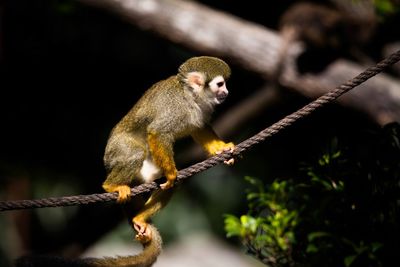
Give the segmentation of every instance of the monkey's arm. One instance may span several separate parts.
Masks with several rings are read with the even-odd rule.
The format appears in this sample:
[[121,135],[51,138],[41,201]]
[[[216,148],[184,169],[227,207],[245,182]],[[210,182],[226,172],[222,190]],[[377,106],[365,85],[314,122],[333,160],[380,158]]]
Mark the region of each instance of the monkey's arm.
[[161,189],[168,189],[172,187],[177,175],[177,171],[173,157],[173,145],[172,141],[168,140],[169,139],[167,134],[159,135],[150,130],[147,135],[147,139],[150,151],[152,156],[155,163],[163,172],[167,180],[167,182],[160,185]]
[[231,150],[231,152],[234,148],[234,144],[232,142],[226,143],[219,138],[211,127],[211,126],[207,125],[206,126],[200,129],[193,133],[192,134],[193,139],[203,147],[205,151],[207,151],[210,156],[215,155],[222,152],[226,150]]

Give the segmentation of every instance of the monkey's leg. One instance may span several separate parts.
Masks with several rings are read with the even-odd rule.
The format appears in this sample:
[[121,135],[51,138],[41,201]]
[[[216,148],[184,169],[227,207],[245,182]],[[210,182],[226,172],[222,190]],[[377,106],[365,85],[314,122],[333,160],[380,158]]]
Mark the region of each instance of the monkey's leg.
[[[127,218],[130,225],[134,228],[133,221],[132,221],[135,216],[142,210],[145,204],[147,199],[149,198],[148,193],[142,193],[144,194],[140,194],[133,197],[128,201],[124,203],[122,203],[122,207],[126,217]],[[147,197],[145,196],[143,195],[147,195]]]
[[152,216],[165,206],[169,201],[173,193],[174,189],[170,189],[166,190],[157,190],[153,193],[140,211],[132,218],[132,222],[137,233],[136,238],[142,243],[146,243],[151,239],[152,235],[150,228],[147,227],[148,222]]
[[150,132],[147,137],[149,148],[153,159],[156,165],[162,170],[164,174],[167,179],[166,183],[160,185],[161,188],[165,190],[171,188],[174,184],[177,175],[177,171],[173,157],[173,150],[172,143],[167,140],[164,140],[157,135]]
[[[198,130],[192,134],[192,138],[204,148],[204,150],[208,152],[208,154],[212,156],[221,153],[225,151],[228,151],[233,152],[235,146],[232,142],[226,143],[220,139],[211,127],[207,125],[203,128]],[[233,158],[223,162],[226,164],[230,165],[234,163],[234,159]]]
[[118,192],[118,196],[117,203],[123,203],[128,201],[130,197],[131,191],[130,187],[134,181],[134,179],[141,168],[146,155],[146,149],[142,146],[129,135],[125,134],[120,134],[112,138],[114,139],[107,147],[106,152],[104,157],[106,168],[108,171],[107,179],[103,182],[103,188],[108,192]]

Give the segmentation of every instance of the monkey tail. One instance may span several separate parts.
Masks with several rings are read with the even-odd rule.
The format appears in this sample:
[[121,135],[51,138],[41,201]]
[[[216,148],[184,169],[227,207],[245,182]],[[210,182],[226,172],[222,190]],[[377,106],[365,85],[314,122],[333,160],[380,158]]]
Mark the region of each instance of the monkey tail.
[[155,226],[148,224],[152,233],[152,239],[143,245],[144,248],[142,252],[136,255],[121,257],[90,258],[78,259],[67,259],[59,257],[39,256],[25,256],[18,259],[14,262],[16,267],[148,267],[152,266],[161,252],[162,246],[162,239],[160,234]]
[[84,259],[85,267],[111,267],[115,266],[122,267],[147,267],[152,266],[161,252],[162,248],[162,239],[160,234],[157,229],[154,225],[148,224],[147,227],[151,229],[152,236],[151,240],[143,245],[144,249],[140,254],[129,256],[122,257],[90,258]]

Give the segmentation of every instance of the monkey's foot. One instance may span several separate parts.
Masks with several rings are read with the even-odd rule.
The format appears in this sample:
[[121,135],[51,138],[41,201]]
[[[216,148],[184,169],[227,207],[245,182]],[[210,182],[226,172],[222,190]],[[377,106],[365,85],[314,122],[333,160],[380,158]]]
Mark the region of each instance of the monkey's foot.
[[160,185],[160,186],[162,190],[166,190],[172,188],[176,179],[177,175],[177,170],[174,168],[172,169],[166,173],[165,172],[165,176],[167,180],[165,183],[161,184]]
[[151,240],[152,236],[151,228],[147,227],[147,223],[145,222],[133,221],[134,229],[135,229],[137,233],[135,237],[137,240],[143,244],[147,243]]
[[124,203],[128,201],[130,199],[131,189],[129,186],[125,185],[109,185],[103,184],[103,188],[108,192],[118,192],[119,196],[118,194],[117,202],[120,203]]
[[166,190],[172,188],[174,184],[174,180],[166,180],[168,181],[162,184],[160,184],[160,188],[164,190]]

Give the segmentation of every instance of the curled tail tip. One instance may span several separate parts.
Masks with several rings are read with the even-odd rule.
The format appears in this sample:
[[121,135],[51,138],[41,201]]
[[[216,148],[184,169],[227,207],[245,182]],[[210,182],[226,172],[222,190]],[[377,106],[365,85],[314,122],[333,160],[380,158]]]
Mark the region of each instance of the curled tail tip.
[[[152,235],[150,241],[143,244],[143,251],[136,255],[124,257],[120,257],[111,259],[113,266],[128,267],[149,267],[153,265],[156,261],[162,250],[162,239],[160,233],[154,225],[148,224],[147,227],[149,227],[151,231]],[[100,265],[95,267],[108,267],[110,262],[108,262],[107,265]]]
[[161,252],[162,250],[162,238],[158,230],[154,225],[150,224],[148,224],[148,226],[151,230],[152,236],[151,240],[143,245],[144,248],[141,254],[138,255],[147,255],[147,257],[145,258],[154,259],[153,263],[154,263]]
[[155,226],[148,224],[148,226],[151,230],[152,234],[151,240],[143,244],[143,251],[136,255],[121,257],[99,258],[89,258],[72,260],[59,257],[43,256],[27,256],[21,257],[14,262],[14,267],[112,267],[149,267],[154,264],[162,249],[162,239],[160,234]]

